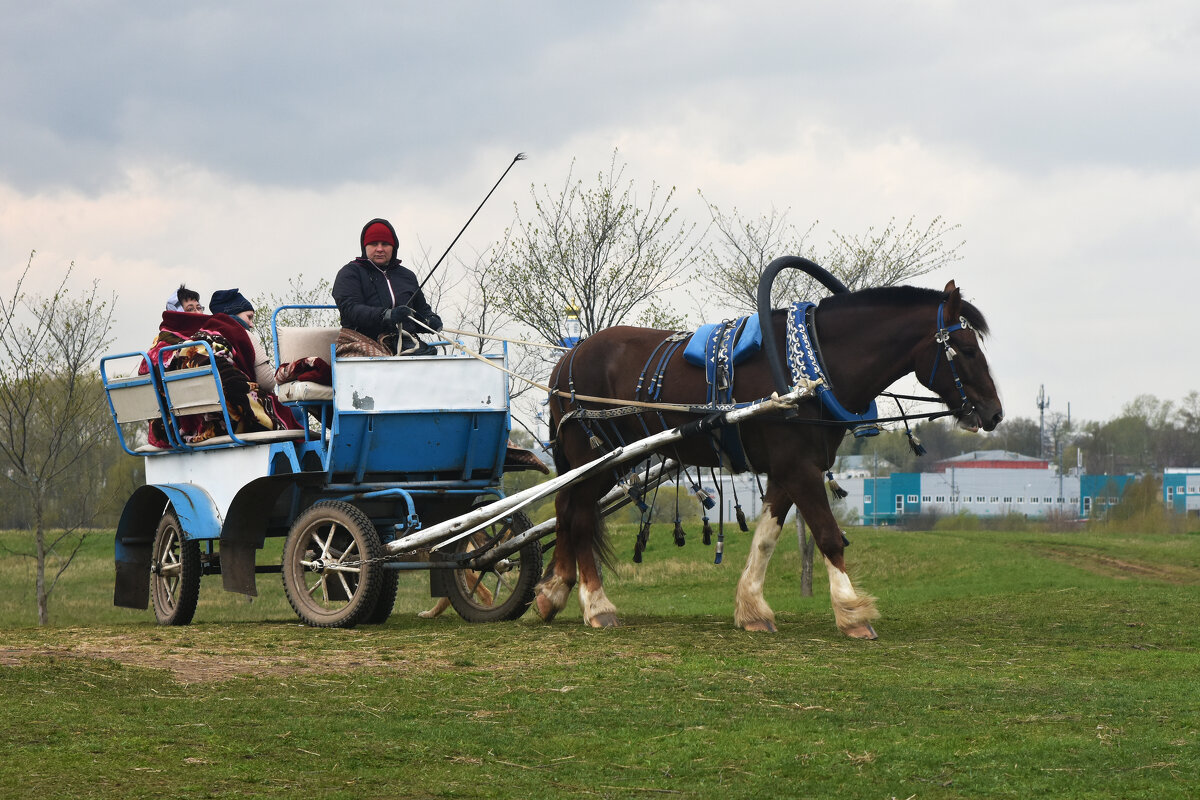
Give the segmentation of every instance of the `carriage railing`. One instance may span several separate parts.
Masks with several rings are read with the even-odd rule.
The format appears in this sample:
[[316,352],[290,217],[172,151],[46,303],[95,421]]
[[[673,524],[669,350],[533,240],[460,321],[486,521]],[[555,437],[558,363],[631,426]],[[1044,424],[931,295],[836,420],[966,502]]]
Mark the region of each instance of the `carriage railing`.
[[[192,341],[161,348],[156,355],[156,367],[160,379],[170,423],[175,435],[175,445],[187,452],[203,448],[243,446],[251,443],[236,436],[226,400],[215,354],[208,341]],[[182,434],[181,417],[217,412],[221,414],[230,442],[190,444]],[[208,360],[208,364],[177,370],[167,370],[165,358],[168,354],[200,345],[204,348]]]
[[[168,415],[161,389],[154,370],[150,369],[151,359],[145,350],[104,356],[100,361],[100,375],[120,446],[126,453],[136,456],[146,456],[172,452],[176,442],[175,434],[168,422]],[[133,449],[125,437],[125,426],[133,424],[147,424],[158,419],[173,448]],[[147,372],[128,375],[110,375],[110,368],[114,363],[138,357],[138,368],[145,364]]]
[[[100,365],[102,383],[122,449],[129,454],[141,457],[249,446],[282,439],[300,438],[304,431],[276,430],[237,434],[231,417],[213,348],[207,341],[193,340],[160,349],[153,358],[144,350],[102,357]],[[198,442],[189,442],[183,433],[182,418],[207,413],[220,414],[226,433]],[[152,424],[155,420],[161,423],[167,446],[161,447],[148,444],[132,449],[126,437],[125,426],[134,423]],[[172,352],[195,347],[203,347],[209,364],[177,370],[166,369],[165,359]],[[111,375],[109,369],[112,362],[137,358],[135,373],[130,375]]]

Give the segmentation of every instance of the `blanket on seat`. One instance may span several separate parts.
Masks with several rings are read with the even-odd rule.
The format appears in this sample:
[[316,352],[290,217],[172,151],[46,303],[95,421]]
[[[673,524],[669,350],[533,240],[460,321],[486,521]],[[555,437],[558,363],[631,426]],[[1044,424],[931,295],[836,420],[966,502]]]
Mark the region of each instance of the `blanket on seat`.
[[[247,332],[236,320],[226,314],[206,315],[164,310],[159,332],[149,352],[153,364],[158,366],[158,355],[163,349],[189,341],[206,341],[213,351],[234,435],[264,431],[301,428],[291,413],[272,393],[261,392],[254,378],[254,348]],[[228,434],[222,413],[217,412],[183,416],[179,420],[180,432],[187,444],[200,444],[214,437]],[[201,345],[168,352],[163,361],[163,369],[169,371],[209,365],[208,353]],[[161,422],[156,420],[150,424],[149,443],[163,448],[171,446]],[[145,372],[148,365],[142,364],[141,372]]]
[[332,372],[329,363],[320,357],[307,357],[280,366],[276,371],[275,378],[277,385],[296,381],[313,382],[328,386],[332,386]]

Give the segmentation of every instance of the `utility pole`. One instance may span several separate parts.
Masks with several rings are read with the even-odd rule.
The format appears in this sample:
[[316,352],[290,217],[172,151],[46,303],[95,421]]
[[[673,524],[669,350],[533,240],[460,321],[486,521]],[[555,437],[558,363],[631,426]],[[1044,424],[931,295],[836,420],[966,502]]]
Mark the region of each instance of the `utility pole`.
[[1037,405],[1039,409],[1040,418],[1039,423],[1039,458],[1044,458],[1044,421],[1045,411],[1050,405],[1050,400],[1045,394],[1044,385],[1040,385],[1037,400]]

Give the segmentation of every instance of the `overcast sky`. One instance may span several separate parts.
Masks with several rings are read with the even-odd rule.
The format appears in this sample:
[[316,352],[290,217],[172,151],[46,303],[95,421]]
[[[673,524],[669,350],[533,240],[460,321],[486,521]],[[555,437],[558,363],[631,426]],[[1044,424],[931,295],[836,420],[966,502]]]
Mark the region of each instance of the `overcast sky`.
[[499,238],[533,185],[561,186],[575,158],[578,177],[606,168],[615,147],[637,187],[674,186],[681,216],[707,225],[704,200],[751,217],[776,209],[820,240],[834,230],[854,234],[913,217],[957,224],[962,260],[918,282],[938,288],[952,277],[992,321],[988,353],[1009,416],[1037,417],[1037,388],[1044,383],[1054,412],[1070,407],[1075,420],[1107,420],[1141,392],[1176,401],[1200,387],[1194,354],[1200,221],[1200,5],[1186,0],[972,3],[633,2],[571,3],[64,2],[0,0],[0,283],[7,296],[35,249],[30,289],[48,292],[73,260],[76,278],[117,296],[117,349],[146,346],[167,296],[183,280],[203,294],[237,285],[249,297],[283,289],[298,274],[311,284],[358,254],[357,235],[366,219],[385,215],[396,224],[405,261],[435,260],[518,151],[527,152],[456,248],[467,260]]

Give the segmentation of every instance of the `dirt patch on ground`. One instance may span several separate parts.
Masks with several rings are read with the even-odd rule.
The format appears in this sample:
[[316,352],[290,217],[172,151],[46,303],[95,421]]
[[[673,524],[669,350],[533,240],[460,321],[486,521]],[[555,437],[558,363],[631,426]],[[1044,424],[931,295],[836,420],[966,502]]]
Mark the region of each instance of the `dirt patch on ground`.
[[1188,566],[1150,563],[1127,560],[1088,550],[1068,548],[1044,548],[1040,551],[1048,558],[1080,568],[1093,573],[1120,579],[1144,578],[1179,584],[1200,584],[1200,570]]
[[[411,668],[411,662],[405,659],[385,658],[359,648],[347,649],[323,648],[320,653],[262,653],[244,647],[223,645],[215,641],[206,641],[200,646],[158,641],[157,637],[140,634],[96,636],[74,631],[53,633],[54,644],[0,646],[0,666],[17,666],[45,660],[110,660],[126,666],[166,670],[180,683],[204,683],[244,677],[280,677],[318,673],[325,674],[372,668],[394,670]],[[421,668],[437,666],[422,657]],[[433,659],[442,665],[449,663],[441,659]]]

